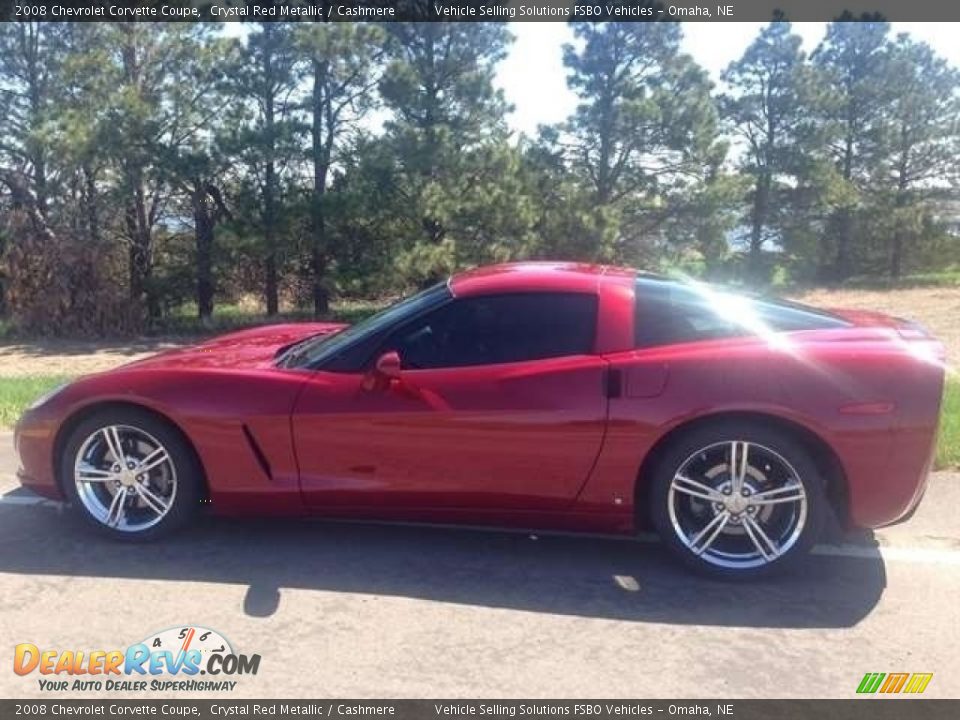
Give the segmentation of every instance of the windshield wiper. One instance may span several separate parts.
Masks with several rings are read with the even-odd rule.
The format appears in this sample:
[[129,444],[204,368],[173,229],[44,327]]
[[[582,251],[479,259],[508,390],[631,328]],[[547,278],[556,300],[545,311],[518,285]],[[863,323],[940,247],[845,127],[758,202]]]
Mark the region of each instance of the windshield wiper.
[[304,352],[310,341],[317,336],[313,335],[293,343],[279,348],[275,357],[277,366],[285,368],[292,367],[296,361],[303,357]]

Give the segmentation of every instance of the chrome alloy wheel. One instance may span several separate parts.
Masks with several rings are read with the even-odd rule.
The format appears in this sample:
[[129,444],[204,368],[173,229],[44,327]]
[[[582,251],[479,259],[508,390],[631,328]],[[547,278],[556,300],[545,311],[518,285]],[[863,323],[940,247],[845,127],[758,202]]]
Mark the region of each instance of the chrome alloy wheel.
[[143,531],[159,523],[173,507],[177,490],[176,469],[167,450],[149,433],[130,425],[110,425],[99,429],[87,437],[77,453],[74,468],[74,479],[78,497],[92,517],[105,526],[121,531],[133,533]]
[[675,533],[688,550],[710,564],[722,568],[742,569],[758,567],[774,562],[794,547],[802,533],[808,516],[808,498],[803,482],[789,462],[774,450],[759,444],[742,441],[714,443],[693,453],[680,465],[671,482],[667,499],[670,519]]

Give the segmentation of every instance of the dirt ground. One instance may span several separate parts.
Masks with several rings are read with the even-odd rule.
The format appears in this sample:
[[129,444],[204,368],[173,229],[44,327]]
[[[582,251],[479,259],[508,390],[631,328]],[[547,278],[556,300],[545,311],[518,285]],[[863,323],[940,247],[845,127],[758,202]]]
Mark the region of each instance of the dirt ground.
[[794,295],[790,299],[816,306],[827,308],[849,308],[873,310],[917,321],[929,330],[946,345],[948,358],[955,363],[960,359],[960,287],[945,288],[922,288],[891,290],[814,290]]
[[[161,350],[177,347],[183,341],[150,339],[131,341],[114,340],[105,342],[49,340],[0,343],[0,378],[35,375],[80,375],[101,371],[148,356]],[[791,299],[821,307],[842,307],[875,310],[918,321],[930,330],[947,345],[949,359],[960,359],[960,288],[919,288],[886,291],[852,290],[814,290],[793,295]]]
[[0,377],[15,377],[45,375],[56,375],[75,376],[93,373],[105,370],[152,355],[162,350],[178,347],[180,343],[167,340],[117,340],[101,342],[89,341],[39,340],[26,342],[0,342]]

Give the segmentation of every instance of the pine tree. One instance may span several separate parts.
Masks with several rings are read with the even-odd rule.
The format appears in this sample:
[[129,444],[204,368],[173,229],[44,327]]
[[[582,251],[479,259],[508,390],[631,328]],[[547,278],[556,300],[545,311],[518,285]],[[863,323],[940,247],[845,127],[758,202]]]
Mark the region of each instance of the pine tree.
[[331,256],[327,234],[327,216],[326,199],[331,166],[340,159],[342,148],[358,132],[361,121],[378,103],[376,92],[385,38],[381,27],[363,24],[318,22],[305,24],[299,29],[298,48],[309,58],[311,73],[311,93],[307,102],[310,118],[310,159],[313,169],[310,211],[310,260],[313,307],[315,316],[322,316],[328,312],[330,294],[328,273]]
[[820,110],[830,140],[825,146],[841,184],[838,195],[840,199],[830,218],[827,231],[823,233],[818,262],[818,276],[821,281],[845,280],[854,271],[854,246],[858,216],[864,208],[864,195],[868,192],[877,159],[876,139],[878,127],[892,99],[888,76],[888,42],[889,24],[881,21],[851,22],[847,20],[830,23],[825,39],[812,55],[813,66],[820,72],[824,90],[816,109]]
[[302,58],[296,48],[290,23],[264,22],[248,38],[245,55],[233,72],[236,80],[235,93],[247,109],[249,116],[246,125],[235,136],[233,147],[245,161],[258,197],[257,224],[262,235],[264,282],[264,294],[268,316],[276,315],[279,309],[279,281],[281,258],[282,223],[281,210],[283,182],[300,150],[297,139],[303,123],[296,113],[302,102],[298,94],[303,67]]
[[563,60],[569,71],[568,82],[581,99],[572,119],[561,130],[559,140],[573,173],[585,188],[589,212],[588,226],[583,231],[589,241],[593,258],[610,260],[635,261],[650,237],[657,235],[708,166],[715,167],[722,161],[725,149],[717,143],[717,118],[706,73],[679,50],[682,32],[676,23],[605,22],[573,24],[583,49],[566,46]]
[[13,191],[15,186],[43,218],[47,216],[51,197],[50,154],[50,134],[59,88],[59,76],[64,59],[64,26],[55,23],[17,22],[0,25],[0,173],[0,179]]
[[960,170],[957,163],[960,149],[960,73],[935,54],[928,45],[900,35],[890,50],[889,90],[892,99],[877,135],[881,156],[876,181],[887,208],[892,208],[888,272],[894,280],[902,275],[908,241],[922,238],[924,223],[932,202],[939,196],[947,194],[950,182],[956,182]]
[[225,147],[225,135],[229,129],[229,119],[236,101],[230,92],[229,73],[238,60],[238,48],[235,42],[214,37],[208,25],[202,24],[197,28],[197,51],[174,69],[177,81],[169,101],[176,109],[178,132],[157,159],[173,190],[185,203],[193,220],[194,244],[194,280],[198,317],[203,325],[208,326],[212,320],[216,287],[214,261],[217,225],[232,216],[225,198],[225,180],[236,159]]
[[749,200],[748,227],[748,275],[757,280],[761,276],[764,245],[772,238],[780,240],[778,217],[780,210],[789,204],[786,196],[806,154],[803,141],[810,131],[809,110],[804,92],[805,62],[800,37],[792,33],[790,23],[776,19],[762,30],[740,59],[730,65],[722,75],[731,92],[721,98],[721,109],[731,133],[744,143],[740,169],[751,179],[753,187]]
[[[476,234],[475,207],[468,214],[466,206],[488,198],[498,202],[505,199],[497,190],[510,166],[502,149],[507,137],[504,117],[509,108],[493,84],[496,64],[504,57],[510,37],[504,25],[492,23],[435,23],[421,24],[400,23],[387,25],[389,58],[380,87],[385,106],[394,114],[386,124],[386,142],[392,147],[405,198],[401,211],[407,250],[397,261],[402,272],[414,282],[429,283],[443,276],[457,266],[487,258],[485,239]],[[483,223],[486,237],[502,238],[500,229]],[[489,221],[504,215],[490,208]],[[523,208],[517,208],[517,216],[525,215]]]

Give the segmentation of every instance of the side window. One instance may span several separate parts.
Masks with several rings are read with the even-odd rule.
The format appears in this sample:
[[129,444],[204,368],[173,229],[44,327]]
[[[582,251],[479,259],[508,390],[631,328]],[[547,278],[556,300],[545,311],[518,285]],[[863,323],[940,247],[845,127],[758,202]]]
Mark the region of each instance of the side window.
[[704,298],[693,290],[678,283],[663,280],[643,279],[637,282],[636,293],[635,344],[639,348],[726,337],[746,333],[734,324],[713,312]]
[[662,279],[640,278],[636,285],[635,345],[639,348],[719,338],[751,335],[761,327],[770,332],[788,332],[848,326],[847,322],[828,313],[801,305],[777,300],[737,295],[715,290],[711,296],[682,283]]
[[504,363],[591,353],[594,347],[597,309],[597,299],[593,295],[562,293],[531,293],[474,297],[456,300],[400,329],[385,342],[383,350],[396,350],[400,355],[404,369],[446,368]]

